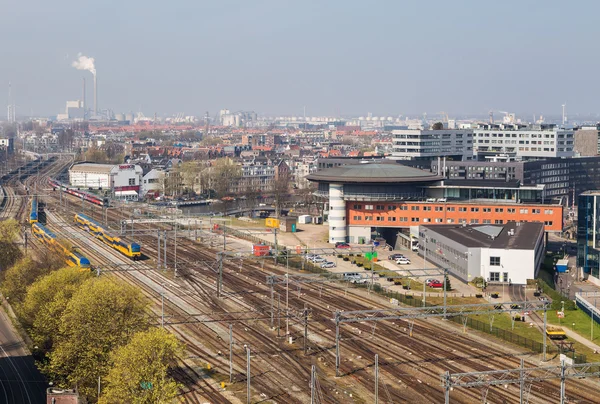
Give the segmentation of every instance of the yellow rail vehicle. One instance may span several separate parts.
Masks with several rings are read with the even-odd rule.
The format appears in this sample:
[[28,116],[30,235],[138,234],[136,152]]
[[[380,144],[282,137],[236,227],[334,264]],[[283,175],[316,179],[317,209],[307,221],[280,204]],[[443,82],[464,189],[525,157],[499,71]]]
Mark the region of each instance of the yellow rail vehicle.
[[65,253],[67,266],[79,267],[83,270],[89,270],[91,266],[89,259],[78,253],[69,250],[62,245],[57,240],[57,236],[40,223],[32,223],[32,232],[35,237],[50,247]]
[[137,260],[141,258],[141,248],[139,244],[135,243],[130,243],[123,241],[120,237],[113,235],[109,232],[101,225],[84,214],[76,214],[74,220],[79,225],[95,236],[100,239],[106,244],[110,246],[126,256],[134,260]]

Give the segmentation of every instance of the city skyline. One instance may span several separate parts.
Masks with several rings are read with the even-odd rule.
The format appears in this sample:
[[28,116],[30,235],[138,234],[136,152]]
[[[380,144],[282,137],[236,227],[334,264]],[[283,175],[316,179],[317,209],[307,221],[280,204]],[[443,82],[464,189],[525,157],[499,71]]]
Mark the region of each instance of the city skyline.
[[218,109],[253,110],[263,115],[302,115],[305,106],[308,115],[366,115],[369,111],[378,116],[416,115],[444,110],[451,115],[485,115],[489,109],[513,111],[523,115],[560,115],[561,104],[566,102],[568,114],[595,114],[600,104],[593,96],[599,85],[586,79],[593,76],[594,40],[599,29],[592,25],[576,23],[583,13],[590,14],[600,6],[590,1],[564,10],[558,2],[504,3],[502,8],[468,1],[451,4],[440,2],[423,4],[384,2],[372,7],[359,2],[304,2],[300,5],[280,4],[273,1],[247,2],[179,2],[166,7],[156,2],[107,2],[100,6],[69,1],[56,5],[37,1],[13,5],[0,18],[0,23],[12,39],[5,46],[6,63],[0,65],[0,80],[7,103],[9,81],[18,115],[55,115],[64,108],[65,101],[81,99],[81,77],[87,78],[87,105],[92,106],[92,75],[71,66],[80,53],[95,58],[98,75],[98,106],[119,112],[142,111],[147,113],[203,115],[207,110],[214,114]]

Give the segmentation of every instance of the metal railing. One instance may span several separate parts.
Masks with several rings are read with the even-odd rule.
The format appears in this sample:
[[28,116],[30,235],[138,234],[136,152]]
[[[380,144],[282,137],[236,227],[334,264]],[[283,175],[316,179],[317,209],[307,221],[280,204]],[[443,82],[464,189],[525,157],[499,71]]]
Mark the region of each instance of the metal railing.
[[[575,296],[576,305],[587,314],[593,318],[596,323],[600,324],[600,310],[596,307],[595,302],[596,299],[600,298],[600,292],[577,292]],[[591,301],[594,300],[594,303]]]

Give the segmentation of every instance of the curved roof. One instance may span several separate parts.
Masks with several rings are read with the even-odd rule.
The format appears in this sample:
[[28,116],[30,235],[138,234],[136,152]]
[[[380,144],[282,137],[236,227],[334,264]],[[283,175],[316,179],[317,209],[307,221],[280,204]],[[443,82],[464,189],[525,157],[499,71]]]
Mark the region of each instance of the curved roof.
[[442,177],[430,172],[396,163],[363,163],[336,167],[327,169],[308,175],[306,178],[311,181],[318,182],[343,183],[390,183],[434,181],[444,179]]

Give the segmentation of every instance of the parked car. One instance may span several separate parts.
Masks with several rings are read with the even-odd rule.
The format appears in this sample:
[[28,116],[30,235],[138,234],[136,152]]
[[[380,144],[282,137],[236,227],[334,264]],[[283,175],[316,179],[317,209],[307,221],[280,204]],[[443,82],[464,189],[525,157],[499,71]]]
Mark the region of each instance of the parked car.
[[321,264],[321,268],[325,268],[324,269],[328,268],[332,268],[336,267],[336,265],[335,263],[330,261],[326,261]]
[[310,260],[312,261],[316,256],[317,258],[317,255],[311,254],[306,254],[305,258],[306,260]]
[[355,281],[362,279],[362,275],[360,273],[356,272],[348,272],[343,274],[343,279],[352,283],[356,283]]
[[314,263],[323,263],[327,261],[323,258],[319,256],[314,257],[311,261]]
[[389,256],[388,255],[388,259],[393,261],[398,259],[405,258],[406,258],[403,254],[397,253],[396,253]]
[[407,258],[400,258],[396,260],[396,264],[402,265],[406,265],[411,263],[411,261]]
[[425,280],[425,283],[428,287],[432,282],[436,282],[437,280],[433,278],[429,278]]
[[351,248],[350,247],[350,245],[348,243],[342,242],[337,242],[335,246],[336,248],[345,249]]
[[443,283],[437,280],[433,280],[428,286],[432,288],[443,288]]

